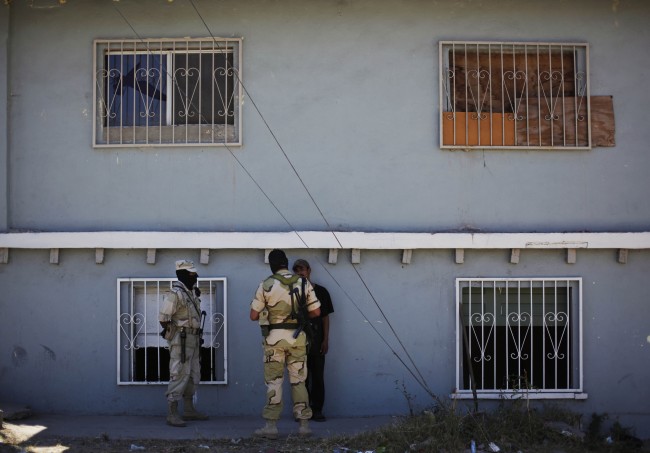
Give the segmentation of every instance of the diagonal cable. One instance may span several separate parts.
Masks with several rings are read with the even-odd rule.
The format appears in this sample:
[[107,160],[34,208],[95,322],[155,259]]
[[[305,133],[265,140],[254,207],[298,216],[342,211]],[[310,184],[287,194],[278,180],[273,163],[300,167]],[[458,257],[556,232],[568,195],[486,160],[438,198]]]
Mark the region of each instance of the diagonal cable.
[[[237,79],[263,122],[298,179],[330,231],[341,248],[343,248],[342,244],[317,203],[285,151],[271,127],[244,84],[237,74]],[[366,289],[368,293],[377,307],[402,348],[416,370],[423,382],[426,382],[413,359],[404,345],[402,341],[376,299],[370,290],[367,284],[359,272],[356,266],[353,266],[354,270]],[[215,43],[219,46],[218,42],[201,14],[192,0],[188,0],[199,17],[201,21]]]
[[[437,398],[427,385],[425,379],[397,333],[357,268],[353,265],[355,272],[397,340],[418,374],[419,379],[410,368],[391,346],[373,324],[369,322],[372,328],[408,371],[416,381],[420,385],[435,399]],[[239,83],[246,94],[280,150],[317,210],[341,249],[343,248],[342,244],[317,203],[285,151],[274,132],[237,73],[234,73]],[[240,166],[300,240],[306,248],[310,248],[297,230],[280,210],[226,143],[223,144]],[[363,317],[367,319],[363,312],[319,259],[319,263],[344,293]],[[188,0],[201,20],[217,47],[222,48],[192,0]],[[145,44],[148,52],[152,53],[144,39],[140,36],[132,25],[115,4],[115,9],[137,37]]]
[[[297,230],[280,210],[270,197],[263,189],[243,164],[236,156],[230,147],[224,142],[224,146],[242,169],[274,208],[290,228],[298,237],[305,246],[305,247],[309,248],[307,244],[300,235]],[[145,45],[148,53],[154,56],[147,43],[137,32],[133,26],[115,4],[114,2],[113,5],[118,13],[140,41]],[[197,111],[205,121],[206,119],[194,103],[194,101],[190,100],[193,107],[195,107]],[[215,41],[218,47],[219,43]],[[170,75],[168,71],[166,71],[168,75]],[[239,79],[238,74],[237,77]],[[241,80],[239,80],[240,84]]]

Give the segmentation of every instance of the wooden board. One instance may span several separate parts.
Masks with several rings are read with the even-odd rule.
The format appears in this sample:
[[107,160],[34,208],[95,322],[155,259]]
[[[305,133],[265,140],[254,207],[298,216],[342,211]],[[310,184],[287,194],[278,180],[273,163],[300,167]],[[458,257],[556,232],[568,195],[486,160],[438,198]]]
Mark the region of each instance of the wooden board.
[[613,96],[590,96],[591,114],[591,123],[592,147],[613,147],[616,145],[615,140],[615,119],[613,103]]
[[[516,142],[518,146],[579,147],[588,146],[588,123],[586,99],[581,102],[579,98],[571,97],[565,97],[552,106],[543,99],[541,103],[535,98],[530,98],[520,103],[517,116],[525,119],[517,122],[516,129],[517,133]],[[611,96],[591,96],[591,123],[592,147],[608,147],[615,146],[615,127],[613,107],[613,101]],[[555,115],[550,115],[551,109]],[[579,115],[576,118],[576,109]]]
[[[568,96],[575,96],[575,64],[573,52],[566,50],[563,54],[543,52],[526,54],[521,52],[509,53],[506,47],[503,54],[495,50],[490,54],[484,51],[477,53],[471,50],[465,52],[458,50],[453,54],[451,68],[453,76],[449,81],[455,111],[487,111],[512,112],[516,109],[512,103],[516,98],[537,96],[540,91],[555,96],[559,93]],[[560,72],[565,82],[561,88],[556,78],[550,78],[549,74]]]
[[[586,102],[573,97],[566,97],[557,101],[553,107],[554,117],[550,117],[549,104],[543,100],[540,105],[538,98],[530,98],[519,103],[517,121],[511,113],[485,113],[479,121],[476,112],[443,112],[443,146],[528,147],[571,148],[588,146],[588,123]],[[590,97],[592,147],[615,147],[615,120],[612,96],[594,96]],[[579,115],[576,120],[576,107]]]
[[504,115],[500,113],[487,113],[479,120],[476,113],[472,112],[443,112],[443,144],[453,146],[515,146],[515,122],[509,119],[513,116],[509,114]]

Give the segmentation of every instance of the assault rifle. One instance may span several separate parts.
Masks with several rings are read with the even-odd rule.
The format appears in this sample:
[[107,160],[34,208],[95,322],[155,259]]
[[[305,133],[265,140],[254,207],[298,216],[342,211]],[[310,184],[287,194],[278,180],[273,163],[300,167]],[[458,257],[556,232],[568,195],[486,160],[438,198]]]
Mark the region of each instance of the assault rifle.
[[[292,338],[297,338],[300,332],[304,331],[306,335],[308,345],[310,345],[315,333],[309,317],[306,301],[305,289],[306,279],[301,277],[302,282],[301,285],[301,290],[299,293],[297,288],[292,289],[292,318],[298,320],[298,327],[294,333]],[[298,303],[294,305],[293,300],[294,294],[295,292]],[[297,306],[298,310],[294,311],[294,306]]]
[[[294,331],[293,338],[297,338],[300,333],[304,331],[307,337],[308,346],[314,337],[314,332],[312,324],[310,323],[306,301],[305,287],[306,283],[306,279],[294,274],[289,279],[280,274],[275,274],[270,277],[279,281],[283,284],[288,286],[291,299],[291,319],[297,320],[298,328]],[[293,286],[300,278],[302,291],[301,291]]]

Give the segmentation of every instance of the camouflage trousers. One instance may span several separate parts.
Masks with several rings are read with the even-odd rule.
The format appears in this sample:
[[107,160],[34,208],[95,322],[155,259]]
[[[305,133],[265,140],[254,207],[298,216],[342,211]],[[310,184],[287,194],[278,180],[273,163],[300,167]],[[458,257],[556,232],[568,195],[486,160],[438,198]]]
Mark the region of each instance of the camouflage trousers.
[[170,357],[170,379],[166,394],[167,400],[171,402],[179,400],[184,397],[189,397],[193,395],[195,390],[195,385],[198,385],[200,380],[200,352],[199,337],[196,335],[187,334],[185,350],[185,362],[181,363],[181,342],[180,333],[179,331],[169,343]]
[[284,378],[284,369],[286,365],[291,385],[291,395],[293,403],[293,416],[297,419],[311,419],[312,411],[309,405],[309,399],[305,384],[307,374],[306,337],[302,332],[295,341],[281,339],[269,345],[268,336],[264,343],[264,376],[267,389],[267,401],[263,411],[263,417],[268,420],[279,420],[283,405],[282,390]]

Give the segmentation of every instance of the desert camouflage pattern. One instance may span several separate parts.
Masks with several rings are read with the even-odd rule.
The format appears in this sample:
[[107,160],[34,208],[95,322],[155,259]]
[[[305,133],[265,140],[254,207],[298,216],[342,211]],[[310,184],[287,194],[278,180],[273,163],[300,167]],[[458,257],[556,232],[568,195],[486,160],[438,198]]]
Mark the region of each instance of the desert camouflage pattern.
[[164,301],[159,314],[159,321],[164,322],[172,322],[175,326],[182,327],[201,328],[201,316],[200,312],[201,302],[199,297],[197,297],[191,289],[187,289],[183,283],[179,281],[172,282],[172,288],[165,296]]
[[[181,341],[180,330],[177,331],[173,338],[168,342],[170,353],[170,379],[166,393],[167,400],[171,402],[179,400],[184,397],[191,397],[195,391],[195,386],[199,384],[200,378],[200,339],[198,335],[187,334],[185,342],[185,362],[181,363]],[[200,313],[201,301],[192,291],[187,289],[182,282],[177,281],[172,284],[172,289],[166,296],[159,315],[159,320],[163,322],[170,322],[179,327],[200,328],[201,317]]]
[[[306,336],[304,332],[300,333],[297,338],[292,338],[296,329],[272,329],[267,337],[263,338],[264,362],[264,377],[267,388],[267,401],[262,414],[266,420],[279,420],[283,405],[282,391],[285,365],[287,369],[291,385],[291,393],[293,404],[293,415],[295,419],[308,420],[312,415],[308,394],[305,385],[307,374],[307,351]],[[289,286],[282,283],[273,277],[269,277],[261,283],[251,304],[251,308],[259,312],[268,310],[268,320],[271,325],[283,323],[296,323],[291,317],[292,310]],[[307,281],[305,287],[306,302],[309,312],[321,306],[316,297],[311,284]],[[280,270],[279,274],[289,279],[293,275],[286,270]],[[293,285],[301,291],[301,279]]]

